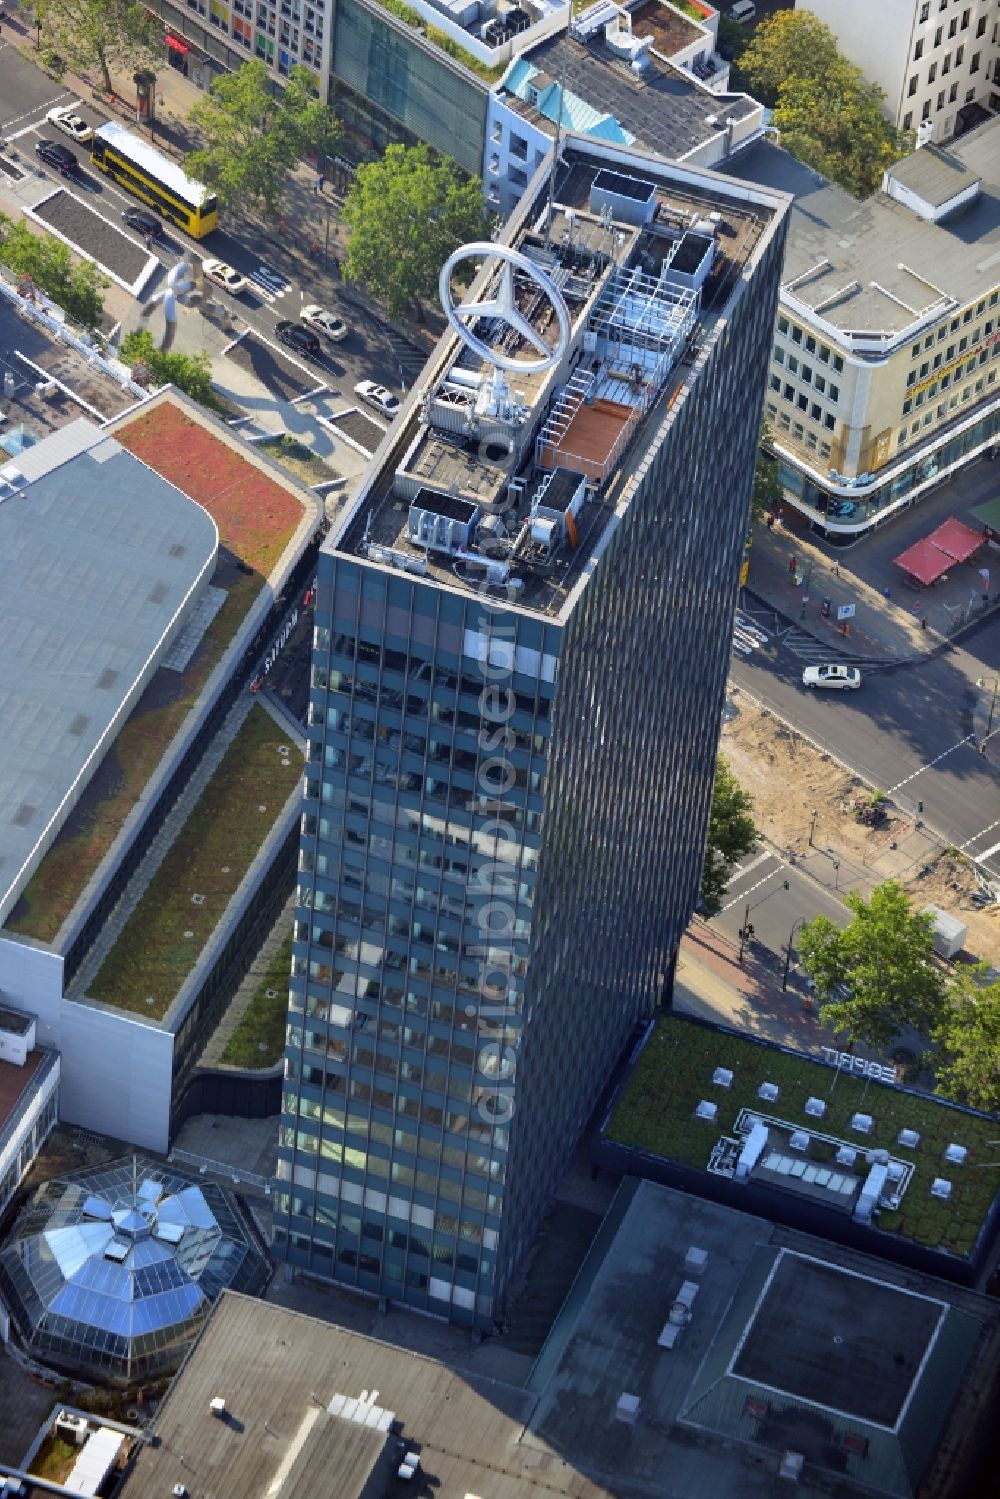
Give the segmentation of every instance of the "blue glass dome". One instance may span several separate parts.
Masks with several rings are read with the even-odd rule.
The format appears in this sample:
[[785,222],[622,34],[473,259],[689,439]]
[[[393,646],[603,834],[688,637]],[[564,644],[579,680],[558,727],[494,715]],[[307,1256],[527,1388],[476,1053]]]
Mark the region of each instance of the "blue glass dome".
[[38,1361],[115,1382],[133,1383],[170,1371],[179,1364],[222,1290],[228,1287],[253,1295],[263,1293],[271,1271],[267,1254],[234,1195],[222,1187],[135,1155],[43,1184],[19,1218],[12,1236],[0,1253],[0,1293],[26,1350]]

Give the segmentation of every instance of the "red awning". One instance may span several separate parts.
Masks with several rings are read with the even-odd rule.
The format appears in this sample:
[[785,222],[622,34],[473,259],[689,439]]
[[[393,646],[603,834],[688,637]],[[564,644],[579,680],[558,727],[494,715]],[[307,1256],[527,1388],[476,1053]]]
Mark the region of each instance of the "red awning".
[[981,544],[983,540],[982,535],[952,516],[926,538],[939,550],[955,561],[963,562],[969,559]]
[[187,54],[190,49],[188,44],[168,33],[164,36],[167,47],[176,51],[181,54]]
[[947,572],[953,565],[953,560],[934,545],[928,538],[923,538],[893,559],[895,564],[924,585],[929,585]]

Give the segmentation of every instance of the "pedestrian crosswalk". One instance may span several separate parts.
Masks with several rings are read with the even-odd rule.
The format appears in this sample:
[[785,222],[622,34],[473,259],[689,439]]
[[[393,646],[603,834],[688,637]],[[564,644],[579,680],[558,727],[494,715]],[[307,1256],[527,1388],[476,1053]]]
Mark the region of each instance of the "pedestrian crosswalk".
[[419,378],[426,363],[426,355],[398,334],[389,326],[383,323],[382,331],[392,351],[404,382],[408,386],[413,385]]
[[758,636],[757,645],[765,644],[770,636],[798,659],[808,664],[832,661],[848,663],[865,663],[867,658],[843,649],[834,642],[818,638],[764,606],[751,607],[744,602],[744,607],[737,610],[734,631],[734,648],[747,655],[740,642],[741,627],[744,634],[757,630]]

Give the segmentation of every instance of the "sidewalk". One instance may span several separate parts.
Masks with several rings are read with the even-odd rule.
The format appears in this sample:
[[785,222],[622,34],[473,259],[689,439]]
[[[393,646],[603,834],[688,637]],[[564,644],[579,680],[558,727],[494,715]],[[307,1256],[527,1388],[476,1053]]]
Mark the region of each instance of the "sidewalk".
[[[787,505],[771,531],[763,523],[755,525],[746,592],[828,646],[834,655],[874,664],[918,660],[960,639],[964,629],[1000,607],[1000,591],[984,598],[980,567],[987,567],[996,579],[1000,574],[1000,555],[985,544],[968,563],[955,565],[937,585],[919,590],[908,586],[893,559],[952,515],[981,532],[981,523],[970,513],[973,507],[1000,490],[1000,466],[983,459],[942,484],[940,488],[847,547],[836,547],[812,534],[808,518]],[[835,618],[839,605],[854,604],[856,611],[845,636]],[[823,599],[830,600],[830,618],[822,616]]]
[[[767,964],[755,953],[745,950],[743,965],[738,962],[738,947],[721,933],[696,916],[680,943],[673,990],[673,1008],[716,1024],[725,1025],[755,1037],[782,1045],[806,1054],[818,1055],[823,1047],[842,1049],[843,1044],[818,1018],[811,999],[793,965],[787,991],[781,989],[783,954],[766,953]],[[859,1043],[853,1048],[857,1055],[883,1062],[884,1058]]]
[[[844,654],[861,661],[884,662],[904,660],[928,654],[945,643],[943,635],[929,625],[921,630],[920,616],[890,601],[858,576],[846,559],[828,556],[818,545],[777,522],[772,532],[761,526],[755,527],[746,591],[830,647],[835,657]],[[845,635],[837,621],[838,606],[853,604],[857,611]],[[830,617],[822,617],[822,600],[830,599]]]
[[[331,284],[340,285],[339,262],[346,252],[347,230],[338,217],[339,202],[330,190],[315,193],[316,169],[304,161],[289,175],[280,224],[268,225],[251,213],[232,216],[217,234],[228,231],[262,256],[276,270],[302,287],[306,299],[322,302],[328,297]],[[164,62],[156,82],[157,114],[152,141],[159,149],[179,158],[198,144],[198,135],[188,122],[191,109],[206,96],[203,89]],[[351,286],[348,300],[389,340],[404,342],[423,364],[444,328],[444,318],[434,306],[425,309],[427,325],[391,323],[359,286]],[[96,79],[67,67],[61,81],[67,91],[75,92],[86,105],[105,110],[138,133],[147,134],[136,122],[134,82],[128,74],[111,69],[115,94],[111,99],[98,88]],[[37,66],[41,67],[35,47],[35,29],[14,13],[5,13],[4,39]],[[328,267],[323,264],[328,244]]]

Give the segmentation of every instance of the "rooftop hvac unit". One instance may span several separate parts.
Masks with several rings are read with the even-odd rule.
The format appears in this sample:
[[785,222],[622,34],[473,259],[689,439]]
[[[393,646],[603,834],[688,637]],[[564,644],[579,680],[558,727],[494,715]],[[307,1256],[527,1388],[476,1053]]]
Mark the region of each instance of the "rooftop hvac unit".
[[86,1442],[88,1433],[88,1423],[85,1417],[63,1410],[57,1417],[55,1423],[55,1433],[76,1446],[82,1446]]
[[882,1164],[874,1164],[864,1182],[852,1216],[857,1222],[870,1224],[877,1206],[885,1188],[888,1176],[887,1167]]
[[636,1424],[640,1408],[640,1397],[634,1394],[624,1392],[618,1397],[615,1413],[617,1419],[628,1424]]
[[718,1105],[714,1102],[702,1099],[698,1104],[695,1110],[695,1117],[712,1122],[717,1118],[718,1110]]
[[808,1116],[816,1118],[822,1118],[825,1114],[827,1105],[823,1100],[813,1096],[807,1099],[804,1107],[804,1111]]
[[899,1145],[908,1149],[916,1149],[919,1144],[920,1136],[918,1132],[908,1128],[900,1129],[897,1139]]
[[947,1147],[944,1153],[944,1160],[950,1164],[964,1164],[967,1156],[967,1148],[958,1143],[952,1142]]
[[773,1102],[777,1100],[780,1091],[779,1086],[772,1082],[766,1081],[759,1086],[757,1091],[757,1095],[762,1101],[769,1102]]
[[787,1449],[783,1455],[779,1469],[779,1477],[792,1482],[798,1482],[801,1477],[804,1460],[804,1455]]
[[751,1129],[743,1144],[735,1171],[735,1181],[746,1182],[752,1170],[759,1160],[768,1142],[768,1129],[760,1120],[755,1120]]
[[807,1131],[796,1130],[791,1134],[789,1142],[791,1149],[800,1152],[804,1152],[808,1150],[810,1145],[810,1136]]
[[712,1082],[717,1086],[728,1089],[732,1084],[734,1075],[732,1070],[720,1066],[715,1069],[712,1078]]
[[684,1268],[686,1274],[700,1276],[707,1267],[708,1259],[708,1251],[703,1248],[690,1245],[685,1255]]
[[952,1190],[952,1184],[949,1180],[941,1178],[935,1178],[932,1183],[930,1190],[930,1195],[940,1200],[946,1201],[950,1198]]
[[859,1112],[854,1114],[851,1119],[850,1124],[851,1129],[858,1133],[867,1135],[871,1133],[873,1126],[873,1119],[871,1115]]

